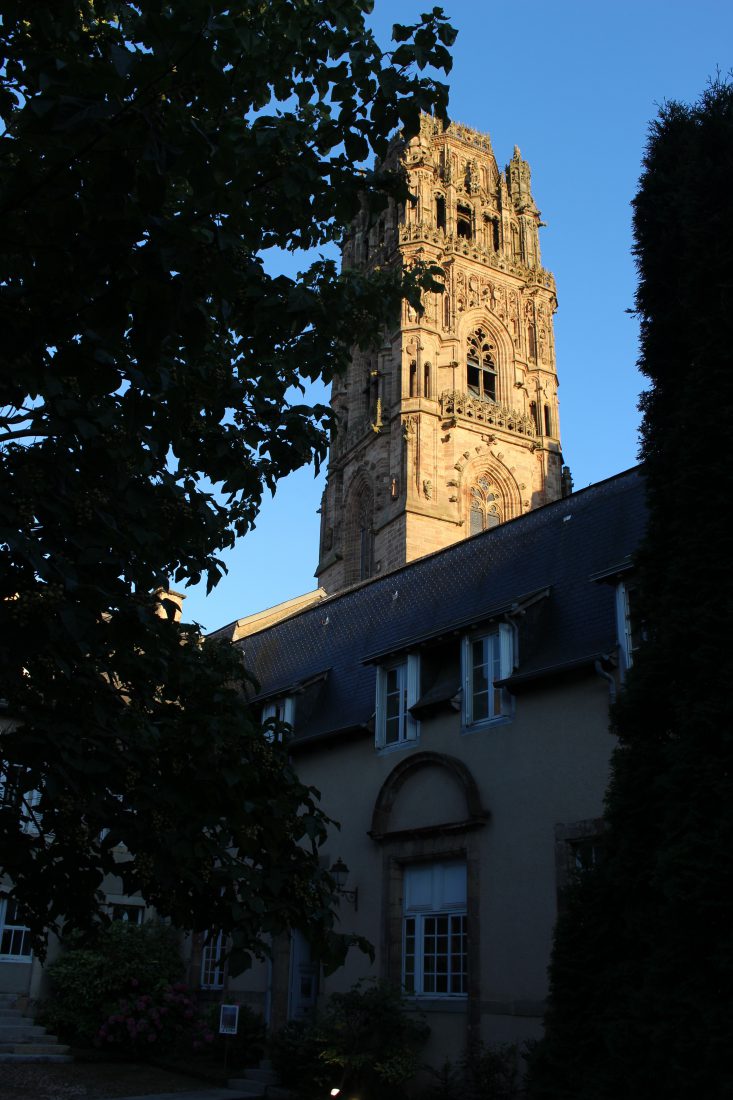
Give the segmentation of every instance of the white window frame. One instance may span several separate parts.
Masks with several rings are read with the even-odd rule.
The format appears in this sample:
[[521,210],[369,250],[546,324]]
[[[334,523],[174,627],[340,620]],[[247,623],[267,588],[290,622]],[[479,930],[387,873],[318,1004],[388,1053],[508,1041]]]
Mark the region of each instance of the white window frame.
[[[295,699],[291,696],[285,696],[267,702],[263,705],[261,718],[263,725],[267,720],[275,719],[290,726],[292,730],[294,725],[295,711]],[[274,734],[272,730],[266,732],[266,739],[271,742],[274,741]]]
[[18,918],[17,904],[13,899],[1,898],[0,903],[0,963],[31,963],[32,957],[30,930],[26,924],[20,922]]
[[[510,676],[514,666],[514,631],[509,624],[501,623],[486,631],[464,636],[462,644],[462,669],[463,723],[466,728],[481,727],[507,719],[511,712],[511,703],[508,691],[504,688],[495,688],[495,682]],[[483,660],[480,665],[476,660],[477,655],[475,646],[483,645]],[[479,689],[476,683],[476,669],[483,669],[484,676]]]
[[409,654],[403,659],[377,668],[376,692],[375,742],[377,749],[388,751],[416,743],[419,739],[420,723],[410,712],[410,708],[418,701],[420,690],[420,654]]
[[224,932],[220,931],[214,935],[210,932],[205,933],[201,956],[200,984],[202,989],[209,990],[219,990],[224,987],[225,967],[224,955],[226,946],[226,938]]
[[145,907],[144,903],[137,903],[129,901],[121,902],[108,902],[107,909],[109,915],[113,921],[121,923],[126,923],[137,926],[143,926],[145,915]]
[[452,861],[443,863],[431,863],[405,867],[403,875],[403,910],[402,985],[406,995],[444,1000],[465,1000],[468,990],[467,878],[465,862]]
[[637,623],[637,636],[635,645],[634,633],[631,615],[630,597],[636,586],[632,580],[625,580],[618,583],[616,587],[616,613],[621,673],[622,679],[632,666],[634,659],[634,654],[643,631]]
[[5,773],[0,772],[0,805],[14,803],[19,807],[21,814],[20,831],[25,834],[35,836],[39,835],[38,816],[35,812],[41,800],[41,793],[38,789],[22,791],[22,774],[24,769],[19,765],[10,765],[9,771]]

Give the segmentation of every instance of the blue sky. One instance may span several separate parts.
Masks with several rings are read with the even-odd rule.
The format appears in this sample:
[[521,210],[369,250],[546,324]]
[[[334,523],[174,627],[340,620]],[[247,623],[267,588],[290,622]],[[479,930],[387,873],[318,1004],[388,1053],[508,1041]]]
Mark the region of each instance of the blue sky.
[[[638,324],[626,311],[633,307],[636,277],[631,250],[631,200],[636,191],[649,123],[664,100],[694,101],[717,70],[726,75],[733,67],[733,4],[728,0],[699,0],[696,5],[670,0],[563,0],[489,4],[479,0],[454,0],[443,5],[458,33],[451,76],[450,117],[490,134],[500,169],[509,161],[516,143],[531,166],[534,197],[547,224],[541,235],[543,265],[555,273],[560,307],[555,319],[563,450],[578,489],[634,465],[637,459],[638,398],[644,383],[636,369]],[[184,616],[210,630],[313,588],[318,542],[318,508],[324,479],[306,468],[283,482],[262,510],[256,526],[226,559],[230,572],[207,599],[203,587],[188,589]],[[399,0],[376,0],[372,24],[382,45],[388,44],[393,22],[412,23],[433,4]]]

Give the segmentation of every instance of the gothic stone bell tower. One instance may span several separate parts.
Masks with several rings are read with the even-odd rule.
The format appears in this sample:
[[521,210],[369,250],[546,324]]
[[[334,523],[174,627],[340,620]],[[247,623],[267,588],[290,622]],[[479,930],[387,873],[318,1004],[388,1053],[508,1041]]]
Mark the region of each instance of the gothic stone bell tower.
[[553,322],[556,300],[554,277],[541,267],[538,231],[541,221],[530,190],[530,170],[517,147],[504,173],[498,171],[489,136],[455,123],[444,133],[438,121],[423,115],[419,134],[401,152],[415,204],[391,205],[374,220],[365,211],[353,225],[343,247],[343,267],[409,263],[418,258],[443,267],[446,292],[427,295],[421,317],[403,302],[400,328],[387,334],[378,352],[355,349],[347,373],[333,383],[331,402],[340,427],[332,442],[327,485],[322,502],[320,555],[316,575],[328,593],[391,569],[561,497],[564,480],[560,442]]

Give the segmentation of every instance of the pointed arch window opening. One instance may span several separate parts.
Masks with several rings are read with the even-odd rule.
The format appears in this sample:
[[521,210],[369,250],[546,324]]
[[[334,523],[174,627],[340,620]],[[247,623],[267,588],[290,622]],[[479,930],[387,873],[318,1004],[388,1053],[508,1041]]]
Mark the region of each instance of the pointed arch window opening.
[[501,495],[498,489],[486,475],[482,475],[471,488],[469,524],[470,535],[474,535],[499,525],[502,521],[500,506],[501,502]]
[[456,212],[456,232],[458,237],[469,240],[473,240],[472,210],[469,206],[458,204]]
[[372,535],[370,529],[363,525],[360,528],[360,534],[359,553],[360,557],[359,564],[359,579],[362,580],[368,579],[371,575],[372,541]]
[[413,398],[418,396],[417,388],[418,389],[417,360],[411,360],[409,370],[409,397]]
[[535,322],[530,321],[528,329],[529,355],[530,359],[537,360],[537,334]]
[[373,544],[374,538],[371,523],[372,502],[370,493],[363,493],[359,502],[357,515],[358,537],[358,580],[368,580],[372,574],[373,552]]
[[489,341],[487,335],[482,329],[478,329],[469,337],[467,359],[467,389],[471,394],[493,402],[497,402],[497,372],[493,346]]

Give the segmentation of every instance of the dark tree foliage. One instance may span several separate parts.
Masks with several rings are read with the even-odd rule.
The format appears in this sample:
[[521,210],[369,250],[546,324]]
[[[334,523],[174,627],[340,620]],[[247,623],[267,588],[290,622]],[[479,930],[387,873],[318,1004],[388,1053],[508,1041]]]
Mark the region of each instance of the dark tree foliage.
[[211,587],[222,573],[221,552],[252,526],[262,495],[284,474],[325,453],[329,411],[292,401],[307,379],[328,379],[344,365],[350,345],[375,341],[405,294],[418,306],[421,286],[433,286],[431,270],[338,274],[333,263],[319,259],[295,280],[266,274],[265,250],[312,248],[336,240],[357,210],[408,198],[403,177],[380,168],[394,131],[415,132],[421,109],[445,115],[446,89],[430,73],[449,68],[453,31],[436,8],[413,27],[395,27],[393,53],[382,53],[364,22],[373,0],[33,0],[4,0],[0,36],[0,689],[6,719],[0,725],[0,864],[39,938],[60,919],[83,929],[96,919],[103,875],[112,871],[182,928],[233,931],[238,966],[272,934],[294,925],[329,932],[331,885],[316,856],[327,825],[313,792],[300,785],[281,748],[267,742],[244,701],[247,681],[235,653],[199,642],[198,634],[156,616],[152,592],[205,577]]
[[733,1030],[733,723],[731,719],[732,648],[728,636],[732,610],[733,529],[729,518],[733,469],[715,432],[733,416],[733,86],[716,80],[695,105],[668,104],[653,123],[634,211],[635,251],[640,278],[636,304],[641,323],[641,367],[652,384],[643,397],[642,455],[645,466],[649,513],[648,533],[638,558],[639,613],[647,631],[613,718],[619,740],[608,794],[605,857],[572,891],[556,932],[546,1037],[534,1065],[532,1098],[578,1100],[733,1096],[730,1038]]

